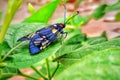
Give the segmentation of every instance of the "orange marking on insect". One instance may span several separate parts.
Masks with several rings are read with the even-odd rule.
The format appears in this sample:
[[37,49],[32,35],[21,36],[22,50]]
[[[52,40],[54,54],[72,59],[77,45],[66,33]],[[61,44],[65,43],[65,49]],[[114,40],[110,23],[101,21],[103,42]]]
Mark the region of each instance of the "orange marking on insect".
[[57,31],[57,29],[53,28],[52,31],[52,33],[56,33]]
[[29,38],[33,37],[35,34],[36,33],[32,33],[27,37]]

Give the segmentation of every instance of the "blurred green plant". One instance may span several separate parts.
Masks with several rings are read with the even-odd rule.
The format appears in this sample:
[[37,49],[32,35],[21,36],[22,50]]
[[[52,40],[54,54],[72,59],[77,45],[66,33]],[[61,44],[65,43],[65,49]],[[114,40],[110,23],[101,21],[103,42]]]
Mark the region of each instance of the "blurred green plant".
[[47,23],[51,17],[57,7],[57,6],[60,2],[60,0],[54,0],[53,2],[49,3],[46,5],[42,7],[32,15],[24,20],[24,21],[22,22],[27,23],[40,22]]
[[20,1],[16,0],[10,0],[8,1],[8,5],[7,9],[6,14],[3,25],[2,24],[2,28],[0,34],[0,43],[4,42],[3,41],[8,28],[11,21],[14,16],[15,12],[17,11],[19,7],[22,3],[23,0],[18,0]]
[[93,18],[98,19],[105,15],[104,9],[105,10],[107,6],[106,4],[103,4],[101,5],[97,8],[96,9],[93,13],[93,15],[92,13]]
[[91,17],[90,16],[86,16],[84,17],[79,15],[75,17],[74,17],[71,23],[73,23],[75,27],[76,26],[78,26],[76,27],[81,26],[85,24],[89,21]]
[[28,3],[28,9],[31,14],[31,15],[35,13],[35,10],[31,3]]
[[115,20],[120,21],[120,12],[118,12],[115,17]]
[[107,13],[111,11],[115,11],[120,10],[120,2],[117,2],[117,3],[110,5],[107,6],[105,10],[105,13]]
[[[70,20],[68,24],[70,24],[71,26],[71,24],[77,27],[79,27],[87,23],[88,21],[89,23],[89,20],[93,18],[96,19],[100,19],[106,14],[109,12],[114,11],[119,11],[120,9],[120,2],[118,2],[116,3],[111,5],[103,4],[99,5],[93,12],[92,14],[85,16],[84,17],[79,15]],[[115,17],[114,15],[115,19],[115,20],[119,20],[119,12]]]
[[[105,80],[119,80],[120,78],[119,79],[120,62],[119,64],[120,58],[119,59],[120,55],[119,53],[120,51],[120,47],[118,48],[112,48],[106,49],[99,51],[94,52],[90,55],[88,55],[80,59],[81,58],[77,58],[74,60],[72,59],[72,55],[71,58],[72,60],[67,59],[67,62],[68,60],[71,64],[73,60],[75,62],[75,64],[67,66],[68,67],[64,66],[67,67],[62,71],[56,76],[55,75],[55,80],[59,79],[60,80],[86,80],[93,79],[98,80],[96,79]],[[66,62],[65,63],[66,65]]]

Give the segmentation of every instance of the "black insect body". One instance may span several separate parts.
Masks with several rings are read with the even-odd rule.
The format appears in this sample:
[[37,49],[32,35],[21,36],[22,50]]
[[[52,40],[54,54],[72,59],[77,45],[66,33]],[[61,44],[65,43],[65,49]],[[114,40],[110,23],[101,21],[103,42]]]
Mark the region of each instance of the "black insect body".
[[19,39],[18,41],[21,41],[30,40],[29,47],[30,52],[31,54],[35,54],[40,52],[45,48],[51,43],[55,41],[53,40],[56,40],[58,36],[58,34],[61,34],[62,35],[67,33],[63,31],[63,29],[65,26],[65,25],[61,23],[57,23],[57,24],[52,25],[46,28],[43,28],[39,30],[34,33],[30,34]]

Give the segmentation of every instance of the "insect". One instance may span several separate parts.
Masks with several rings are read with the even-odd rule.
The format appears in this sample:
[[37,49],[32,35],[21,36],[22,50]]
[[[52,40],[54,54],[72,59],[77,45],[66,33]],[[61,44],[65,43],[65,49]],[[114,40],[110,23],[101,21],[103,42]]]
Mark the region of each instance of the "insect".
[[64,23],[57,23],[49,26],[45,28],[43,28],[39,30],[38,29],[35,33],[31,33],[27,35],[22,37],[23,38],[21,38],[16,41],[21,41],[30,40],[29,45],[29,50],[31,54],[35,54],[39,53],[53,42],[57,39],[59,33],[60,35],[61,33],[61,37],[64,35],[62,34],[66,34],[67,37],[67,33],[63,31],[63,28],[65,28],[67,22],[73,17],[77,15],[77,14],[74,15],[66,21],[66,9],[65,7],[64,14]]

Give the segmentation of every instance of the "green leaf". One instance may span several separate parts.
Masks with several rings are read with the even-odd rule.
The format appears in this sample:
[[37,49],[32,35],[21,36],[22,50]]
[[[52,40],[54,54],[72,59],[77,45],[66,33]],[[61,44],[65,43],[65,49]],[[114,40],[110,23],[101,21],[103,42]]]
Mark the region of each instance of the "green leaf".
[[3,62],[0,62],[0,68],[2,68],[6,66],[7,66],[7,64]]
[[86,35],[84,34],[79,34],[81,33],[77,34],[76,34],[67,40],[65,43],[67,45],[72,44],[70,45],[75,44],[79,44],[86,40]]
[[10,46],[8,45],[7,41],[4,41],[2,44],[2,51],[1,56],[3,56],[10,50]]
[[78,15],[74,17],[72,21],[73,23],[73,25],[78,26],[84,25],[85,24],[89,21],[91,17],[89,16],[84,17],[79,15]]
[[105,49],[114,48],[120,47],[120,38],[117,38],[110,41],[106,41],[98,44],[93,45],[89,45],[89,43],[87,46],[87,44],[81,47],[76,50],[69,52],[67,52],[63,53],[65,52],[60,53],[56,53],[56,54],[60,61],[61,59],[62,62],[66,62],[65,65],[67,62],[66,60],[70,59],[69,60],[71,61],[67,61],[69,62],[73,62],[72,63],[74,62],[72,61],[71,60],[75,59],[79,59],[83,57],[96,51],[100,51]]
[[[9,55],[8,59],[5,60],[6,63],[8,63],[8,65],[17,67],[18,68],[24,68],[29,67],[34,64],[48,57],[52,54],[56,52],[60,47],[61,46],[59,42],[57,44],[56,42],[52,44],[40,53],[36,55],[30,55],[29,50],[29,45],[27,40],[25,43],[13,51],[11,55]],[[47,24],[33,23],[35,24],[29,23],[30,24],[26,23],[22,23],[22,24],[11,25],[8,31],[5,39],[10,47],[11,48],[12,48],[18,44],[17,40],[22,37],[28,34],[36,31],[37,30],[47,26]]]
[[54,12],[60,2],[60,0],[56,0],[52,2],[47,4],[48,5],[46,5],[42,7],[36,12],[31,16],[25,19],[23,22],[29,22],[27,23],[36,22],[42,22],[47,23]]
[[120,53],[120,48],[111,48],[109,49],[96,52],[94,52],[94,53],[87,56],[78,61],[76,61],[76,63],[70,66],[54,78],[55,80],[59,80],[57,79],[62,80],[90,80],[88,79],[95,80],[119,80],[120,78],[119,74],[120,68],[120,56],[119,51]]
[[[56,52],[56,56],[59,56],[65,53],[67,53],[75,50],[81,47],[82,45],[82,41],[83,43],[86,39],[86,36],[83,34],[79,34],[81,33],[77,34],[71,37],[67,40],[63,43],[65,44],[62,44],[61,48]],[[69,36],[70,36],[70,35],[69,34]]]
[[102,42],[108,41],[107,40],[106,36],[102,35],[103,36],[89,38],[87,39],[86,43],[91,45],[103,43]]
[[115,19],[115,20],[120,21],[120,12],[116,14]]
[[60,47],[60,43],[57,43],[53,45],[52,43],[49,47],[48,47],[38,54],[34,55],[30,55],[29,51],[29,47],[25,45],[23,45],[12,53],[14,54],[12,55],[11,56],[12,59],[9,59],[9,61],[7,61],[8,64],[12,66],[14,66],[18,68],[25,68],[30,67],[30,66],[35,64],[47,58],[53,54],[53,53],[57,53],[56,52]]
[[92,18],[98,19],[104,16],[105,12],[103,11],[106,9],[107,5],[105,4],[100,5],[95,11],[94,11],[92,15],[94,17]]
[[5,42],[6,40],[8,44],[12,49],[16,44],[17,46],[17,40],[22,37],[30,33],[36,32],[35,31],[40,29],[44,27],[45,27],[49,26],[47,24],[35,23],[23,23],[19,24],[11,25],[7,32],[7,34],[5,38]]
[[2,77],[1,75],[0,80],[5,80],[19,73],[18,69],[14,67],[6,67],[1,69],[2,73]]
[[115,3],[117,4],[110,5],[105,8],[105,13],[107,13],[111,11],[113,11],[120,10],[120,2]]

